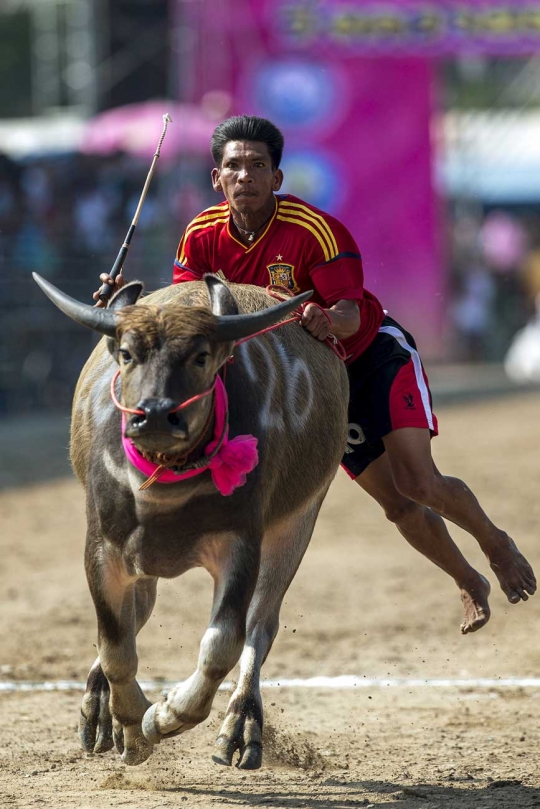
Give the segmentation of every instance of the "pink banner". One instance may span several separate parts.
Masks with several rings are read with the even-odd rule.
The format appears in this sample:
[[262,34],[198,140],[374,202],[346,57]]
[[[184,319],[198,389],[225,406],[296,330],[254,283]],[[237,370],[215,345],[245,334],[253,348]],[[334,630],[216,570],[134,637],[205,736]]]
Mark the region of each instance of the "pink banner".
[[442,341],[446,278],[441,221],[433,181],[431,123],[436,84],[434,55],[463,50],[508,52],[540,46],[540,2],[505,4],[491,2],[397,3],[282,0],[199,0],[183,3],[182,27],[190,32],[190,40],[184,49],[185,75],[191,75],[187,100],[209,106],[231,99],[223,114],[240,113],[261,115],[275,122],[285,134],[285,189],[336,215],[350,228],[363,254],[367,287],[379,296],[384,307],[414,333],[426,358],[444,356]]
[[244,111],[270,118],[283,129],[287,142],[282,166],[285,176],[284,191],[291,191],[339,217],[355,236],[364,260],[366,283],[395,318],[417,333],[427,354],[439,354],[444,290],[444,267],[439,238],[440,228],[432,182],[430,127],[434,75],[430,61],[414,59],[354,59],[346,63],[299,59],[281,54],[276,58],[268,57],[255,65],[239,83],[235,95],[237,111]]

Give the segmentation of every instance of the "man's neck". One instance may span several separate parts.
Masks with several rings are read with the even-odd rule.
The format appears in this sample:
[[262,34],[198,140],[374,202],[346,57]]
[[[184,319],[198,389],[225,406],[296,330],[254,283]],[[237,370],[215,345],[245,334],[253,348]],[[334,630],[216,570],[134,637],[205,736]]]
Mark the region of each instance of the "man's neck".
[[242,242],[247,244],[252,242],[261,235],[261,233],[270,220],[274,212],[276,203],[273,194],[267,204],[262,208],[255,212],[241,212],[231,207],[231,219],[237,230]]

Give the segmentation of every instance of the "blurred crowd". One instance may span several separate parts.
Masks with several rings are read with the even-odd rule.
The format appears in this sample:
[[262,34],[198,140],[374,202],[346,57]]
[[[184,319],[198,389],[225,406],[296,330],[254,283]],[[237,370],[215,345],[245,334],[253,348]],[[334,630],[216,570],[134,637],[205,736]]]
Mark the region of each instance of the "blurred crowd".
[[452,358],[459,361],[499,361],[503,360],[515,334],[531,320],[540,304],[540,211],[533,208],[474,210],[456,204],[451,221],[450,251],[451,257],[451,289],[449,319]]
[[[110,267],[123,241],[139,200],[150,165],[125,153],[120,152],[106,156],[97,156],[72,153],[51,157],[31,158],[18,162],[0,154],[0,260],[8,266],[13,275],[26,274],[33,269],[50,278],[76,275],[77,280],[96,279],[100,272]],[[171,255],[169,242],[176,245],[181,227],[206,204],[208,180],[207,164],[178,162],[155,174],[144,204],[129,262],[136,271],[142,270],[141,262],[147,261],[151,279],[162,270],[170,273]],[[160,259],[165,265],[159,268]]]
[[[69,153],[60,155],[30,157],[19,161],[0,154],[0,265],[4,282],[0,302],[0,313],[6,337],[0,344],[0,412],[14,413],[36,406],[63,411],[69,408],[74,382],[85,360],[97,337],[58,314],[33,281],[31,274],[34,270],[77,299],[92,303],[92,294],[99,286],[99,274],[110,269],[124,240],[138,203],[150,166],[148,162],[124,153],[100,156]],[[210,164],[206,159],[190,157],[156,167],[124,267],[127,278],[143,280],[150,290],[170,283],[175,252],[183,228],[194,215],[214,201],[209,179]]]

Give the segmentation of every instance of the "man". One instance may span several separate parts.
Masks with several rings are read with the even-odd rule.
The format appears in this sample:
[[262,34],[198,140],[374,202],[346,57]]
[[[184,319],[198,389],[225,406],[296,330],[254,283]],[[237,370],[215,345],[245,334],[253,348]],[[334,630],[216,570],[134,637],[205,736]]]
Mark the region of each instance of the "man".
[[[180,242],[174,268],[174,283],[200,279],[206,273],[216,273],[232,282],[284,286],[294,293],[314,289],[313,302],[305,307],[301,323],[316,339],[325,340],[330,333],[341,341],[346,351],[351,393],[347,450],[341,462],[351,478],[380,504],[388,518],[411,545],[450,575],[460,589],[464,610],[461,632],[465,634],[481,628],[489,619],[489,582],[466,561],[447,531],[444,518],[467,530],[479,543],[511,604],[525,600],[537,590],[533,570],[507,534],[492,523],[465,482],[441,474],[432,460],[430,442],[437,433],[437,421],[432,412],[429,387],[413,338],[385,313],[376,297],[364,289],[361,257],[354,239],[338,220],[291,195],[278,195],[283,179],[280,164],[284,142],[281,132],[268,120],[241,115],[224,121],[215,130],[210,144],[216,166],[212,171],[213,190],[224,195],[225,201],[202,212],[187,227]],[[100,280],[113,283],[104,273]]]

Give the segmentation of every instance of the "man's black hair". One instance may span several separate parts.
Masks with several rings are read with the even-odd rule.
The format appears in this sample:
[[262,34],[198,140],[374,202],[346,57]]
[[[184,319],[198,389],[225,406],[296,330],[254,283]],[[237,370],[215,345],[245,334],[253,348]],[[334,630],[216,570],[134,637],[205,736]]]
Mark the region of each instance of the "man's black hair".
[[280,130],[267,119],[244,115],[230,117],[217,126],[211,138],[211,150],[213,158],[217,167],[221,166],[225,144],[230,141],[253,141],[265,143],[268,147],[273,169],[277,169],[281,161],[284,144],[284,139]]

